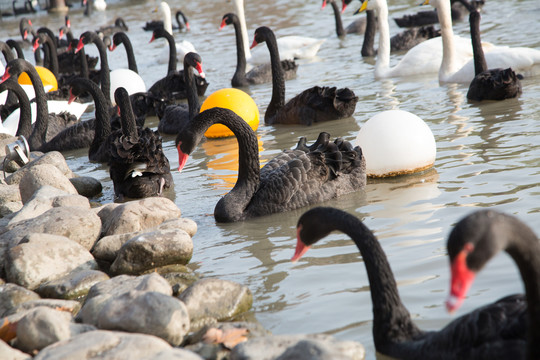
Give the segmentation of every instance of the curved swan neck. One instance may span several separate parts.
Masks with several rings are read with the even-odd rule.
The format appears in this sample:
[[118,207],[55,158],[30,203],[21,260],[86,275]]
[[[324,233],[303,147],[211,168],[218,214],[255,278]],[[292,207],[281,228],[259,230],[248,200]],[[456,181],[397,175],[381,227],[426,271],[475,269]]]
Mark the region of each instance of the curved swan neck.
[[23,59],[25,58],[24,55],[21,45],[16,41],[12,39],[8,39],[6,42],[11,49],[15,49],[15,50],[17,54],[17,58]]
[[200,105],[198,97],[197,88],[194,76],[192,67],[184,60],[184,70],[183,74],[186,87],[186,95],[188,103],[189,115],[189,119],[190,121],[199,113],[200,109]]
[[231,14],[233,26],[234,26],[235,35],[237,51],[237,66],[232,81],[234,86],[240,86],[247,85],[246,72],[246,63],[245,46],[240,23],[238,18],[235,14]]
[[19,104],[20,111],[19,120],[16,136],[23,135],[28,139],[31,134],[32,130],[31,119],[31,107],[30,102],[26,93],[14,78],[12,78],[0,84],[0,92],[7,90],[9,90],[9,93],[17,97]]
[[9,62],[14,59],[14,55],[7,43],[0,41],[0,49],[5,59],[6,64]]
[[251,54],[249,44],[249,38],[246,24],[244,8],[244,0],[234,0],[233,2],[235,10],[235,14],[237,15],[240,22],[242,33],[242,37],[244,45],[245,51],[245,56],[248,61],[251,57]]
[[381,74],[389,70],[390,58],[390,37],[389,32],[388,13],[388,9],[386,1],[380,1],[381,5],[378,9],[378,15],[379,41],[379,45],[376,63],[375,68],[375,76],[379,77],[383,75]]
[[374,56],[376,53],[374,47],[375,38],[376,30],[376,21],[375,15],[373,10],[366,10],[366,26],[363,43],[361,51],[361,55],[365,57]]
[[109,104],[100,88],[93,82],[87,79],[80,79],[76,82],[84,83],[85,88],[93,98],[95,106],[95,136],[89,149],[89,153],[95,153],[102,143],[111,133],[111,128],[109,116]]
[[336,29],[336,33],[338,37],[342,37],[346,35],[345,30],[344,31],[341,15],[341,11],[339,7],[335,1],[330,1],[334,14],[335,20]]
[[132,44],[128,36],[123,32],[118,32],[113,36],[120,38],[121,41],[118,43],[123,43],[126,51],[128,62],[128,68],[138,74],[138,69],[135,58],[133,49]]
[[46,143],[46,134],[48,126],[48,116],[49,118],[48,108],[45,91],[44,90],[42,81],[34,67],[28,62],[24,60],[16,60],[23,62],[22,70],[28,74],[34,88],[36,104],[36,122],[29,140],[29,145],[32,150],[37,150],[42,145]]
[[134,114],[127,91],[123,90],[120,95],[121,96],[117,96],[118,105],[120,108],[121,113],[121,117],[122,135],[130,137],[134,140],[138,137],[137,128]]
[[169,47],[169,52],[168,71],[168,75],[175,72],[177,69],[177,53],[175,41],[173,36],[166,31],[162,31],[164,32],[160,36],[163,37],[167,40]]
[[441,34],[443,50],[443,58],[439,72],[439,78],[444,79],[455,72],[455,48],[453,31],[452,26],[450,3],[449,1],[438,1],[437,12],[441,30]]
[[110,104],[110,71],[108,63],[107,52],[105,45],[101,39],[95,32],[90,32],[90,41],[95,44],[98,50],[100,57],[100,77],[101,87],[103,94]]
[[271,123],[271,120],[285,104],[285,84],[284,73],[281,65],[277,43],[274,33],[268,29],[263,29],[262,32],[270,54],[272,74],[272,97],[265,113],[265,123]]
[[485,58],[481,42],[480,27],[480,14],[476,9],[470,13],[469,17],[471,38],[472,45],[474,58],[475,76],[482,72],[488,70],[487,64]]
[[48,52],[45,53],[48,54],[49,58],[50,71],[54,74],[57,79],[58,79],[59,73],[59,67],[57,49],[53,39],[51,39],[49,35],[47,33],[43,33],[44,35],[45,43],[42,45],[48,47]]
[[166,3],[162,2],[160,7],[163,18],[164,29],[170,34],[172,35],[173,34],[172,29],[172,18],[170,8]]

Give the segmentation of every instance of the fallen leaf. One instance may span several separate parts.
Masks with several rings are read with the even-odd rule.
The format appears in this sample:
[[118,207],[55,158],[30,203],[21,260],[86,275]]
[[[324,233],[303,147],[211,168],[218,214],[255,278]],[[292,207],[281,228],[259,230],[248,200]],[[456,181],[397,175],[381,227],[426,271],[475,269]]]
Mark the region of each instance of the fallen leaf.
[[235,347],[239,343],[247,341],[247,336],[246,336],[249,332],[249,330],[245,328],[234,328],[225,330],[221,330],[216,328],[210,328],[203,337],[203,341],[207,343],[218,344],[223,344],[226,348],[231,349]]
[[0,326],[0,339],[6,342],[10,341],[16,337],[16,332],[17,322],[13,323],[9,322],[7,318],[4,318],[4,320],[2,326]]

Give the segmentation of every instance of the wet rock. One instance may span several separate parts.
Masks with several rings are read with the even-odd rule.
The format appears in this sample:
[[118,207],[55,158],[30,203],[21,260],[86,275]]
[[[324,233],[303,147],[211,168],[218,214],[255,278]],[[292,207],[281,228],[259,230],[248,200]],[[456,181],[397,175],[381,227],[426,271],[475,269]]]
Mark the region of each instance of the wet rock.
[[0,340],[0,359],[21,360],[30,360],[31,356],[19,350],[13,348],[4,342],[5,341]]
[[365,356],[365,349],[361,344],[351,341],[339,341],[330,336],[314,334],[315,335],[281,335],[253,338],[246,342],[239,344],[231,350],[230,360],[316,360],[362,360]]
[[21,286],[10,283],[0,285],[0,317],[1,317],[8,313],[12,309],[23,303],[28,301],[40,299],[39,295],[34,292],[27,289]]
[[33,290],[43,283],[60,278],[71,272],[79,272],[83,270],[97,269],[97,264],[87,249],[65,237],[55,235],[43,234],[31,234],[22,239],[20,244],[8,250],[5,267],[7,280]]
[[67,275],[55,280],[47,282],[39,286],[36,290],[37,293],[46,298],[63,299],[71,300],[79,298],[86,295],[92,286],[98,283],[109,279],[109,275],[97,270],[83,270],[83,271],[67,274]]
[[155,272],[159,274],[168,281],[171,286],[173,290],[173,296],[177,296],[186,289],[199,279],[191,269],[183,265],[175,264],[160,267],[153,269],[147,271],[147,273],[151,272]]
[[137,359],[150,358],[162,351],[172,348],[167,342],[155,336],[140,334],[134,334],[112,331],[97,330],[84,333],[48,346],[37,354],[33,360],[73,360],[71,359],[83,360],[96,359],[99,353],[99,358],[104,359]]
[[90,204],[87,198],[83,196],[71,194],[52,186],[46,185],[39,188],[25,204],[23,208],[10,221],[10,225],[20,221],[37,217],[53,207],[71,206],[80,207],[86,209],[90,209]]
[[181,210],[170,200],[162,197],[152,197],[128,202],[117,206],[112,209],[108,208],[98,212],[98,216],[102,219],[103,225],[102,231],[104,236],[139,231],[155,227],[167,220],[181,217]]
[[32,167],[39,165],[45,164],[49,164],[54,166],[61,171],[62,174],[69,178],[73,177],[73,174],[69,168],[64,158],[61,153],[56,151],[52,151],[44,154],[35,160],[27,164],[19,170],[12,174],[6,178],[6,183],[11,185],[14,184],[19,184],[21,180]]
[[177,348],[173,348],[162,351],[147,358],[144,358],[144,360],[204,360],[204,358],[199,356],[195,353],[188,350]]
[[159,230],[159,229],[154,231],[141,234],[127,241],[121,248],[110,269],[113,274],[139,274],[145,271],[156,267],[174,264],[187,264],[192,257],[193,249],[193,243],[191,237],[184,230],[178,229]]
[[69,179],[69,180],[76,189],[79,194],[88,198],[91,198],[98,195],[102,192],[102,185],[100,181],[92,177],[84,176],[82,177],[73,177]]
[[146,232],[149,232],[157,230],[181,229],[188,233],[190,237],[194,236],[197,230],[197,225],[193,220],[184,218],[166,220],[157,227],[146,230],[112,235],[102,237],[95,245],[92,251],[93,256],[97,259],[109,262],[113,262],[117,256],[120,249],[127,241]]
[[5,227],[6,232],[2,235],[2,242],[8,242],[10,247],[15,246],[26,236],[33,233],[39,233],[55,235],[67,237],[71,240],[81,245],[88,250],[92,248],[100,233],[101,225],[101,221],[95,214],[88,210],[80,207],[64,206],[66,207],[55,207],[34,218],[25,220],[11,224]]
[[72,300],[46,299],[38,299],[36,300],[32,300],[22,303],[14,308],[6,312],[5,316],[9,317],[10,321],[16,321],[25,316],[27,312],[35,308],[40,307],[48,307],[54,310],[59,309],[70,312],[74,315],[82,308],[79,302]]
[[216,279],[203,279],[196,282],[178,296],[184,302],[189,312],[191,322],[192,330],[196,330],[210,322],[230,320],[236,316],[249,310],[252,306],[253,298],[251,291],[246,287],[231,281]]
[[22,202],[26,203],[31,197],[41,186],[48,185],[54,187],[71,194],[78,194],[76,189],[65,175],[58,169],[54,166],[49,164],[40,164],[32,167],[26,171],[25,177],[22,177],[19,183],[19,188],[21,196]]
[[98,328],[108,330],[117,330],[129,332],[142,333],[157,336],[165,340],[173,346],[179,346],[183,339],[189,330],[190,326],[189,316],[186,308],[184,304],[176,298],[156,292],[131,291],[118,296],[111,298],[98,314],[97,321]]

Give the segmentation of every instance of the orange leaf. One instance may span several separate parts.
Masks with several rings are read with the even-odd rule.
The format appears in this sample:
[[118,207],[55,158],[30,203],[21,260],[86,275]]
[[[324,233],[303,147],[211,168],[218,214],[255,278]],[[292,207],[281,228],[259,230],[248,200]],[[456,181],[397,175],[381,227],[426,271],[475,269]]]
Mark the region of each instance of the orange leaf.
[[220,343],[224,345],[227,348],[231,349],[239,343],[246,341],[248,340],[246,336],[250,330],[243,328],[237,328],[222,330],[215,328],[210,328],[203,337],[203,341],[207,343],[219,344]]
[[4,320],[2,326],[0,326],[0,337],[3,341],[8,342],[15,338],[16,336],[16,331],[17,323],[10,323],[7,318],[4,318]]

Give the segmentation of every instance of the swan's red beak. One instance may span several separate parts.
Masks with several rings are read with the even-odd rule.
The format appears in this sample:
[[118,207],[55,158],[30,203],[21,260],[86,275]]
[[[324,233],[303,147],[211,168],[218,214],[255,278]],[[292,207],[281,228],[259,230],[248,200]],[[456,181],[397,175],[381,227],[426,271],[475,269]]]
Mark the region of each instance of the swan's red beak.
[[300,233],[302,229],[302,227],[300,224],[297,228],[297,242],[296,246],[295,253],[291,260],[293,262],[295,262],[301,258],[310,248],[310,246],[305,245],[301,239]]
[[451,265],[451,276],[450,293],[447,299],[446,304],[447,311],[451,313],[457,310],[462,304],[475,277],[475,273],[468,268],[466,261],[468,254],[472,251],[473,245],[468,243],[460,253],[456,256]]
[[0,84],[1,83],[5,81],[10,78],[11,75],[10,74],[8,71],[7,67],[5,70],[5,72],[0,80]]
[[76,96],[72,94],[72,91],[70,87],[69,91],[69,95],[68,104],[71,104],[74,100],[75,102]]
[[188,30],[189,32],[190,28],[189,22],[186,22],[185,24],[187,32]]
[[65,21],[67,22],[65,23],[66,27],[70,28],[71,27],[71,23],[69,19]]
[[32,20],[28,20],[28,24],[31,26],[33,26],[32,22],[30,21]]
[[177,145],[177,147],[179,158],[179,164],[178,171],[181,172],[186,163],[188,159],[189,155],[184,153],[183,152],[180,147],[181,146],[181,142],[180,141]]
[[344,2],[346,1],[342,1],[342,6],[341,13],[345,13],[344,12],[347,7],[347,4]]
[[153,34],[151,39],[150,39],[149,43],[152,43],[155,39],[155,35]]
[[226,20],[224,19],[222,19],[221,26],[220,24],[219,30],[222,30],[226,25]]
[[326,7],[327,3],[327,1],[325,0],[323,0],[322,7],[321,5],[321,10],[322,10]]
[[111,43],[111,45],[109,45],[109,51],[111,51],[111,52],[115,50],[117,46],[115,45],[117,44]]
[[250,45],[250,49],[254,49],[253,48],[258,45],[258,42],[254,39],[251,46]]
[[33,52],[35,52],[39,47],[39,42],[38,38],[36,38],[33,44]]
[[81,37],[78,44],[76,49],[75,52],[76,53],[78,53],[84,46],[84,41],[83,43],[84,38],[82,37]]
[[64,33],[63,30],[64,29],[60,29],[59,33],[59,37],[60,39],[63,38]]
[[24,30],[23,39],[26,40],[28,36],[28,31],[26,30]]
[[205,78],[205,74],[202,68],[202,67],[201,63],[197,63],[196,66],[196,70],[198,71],[201,78]]

